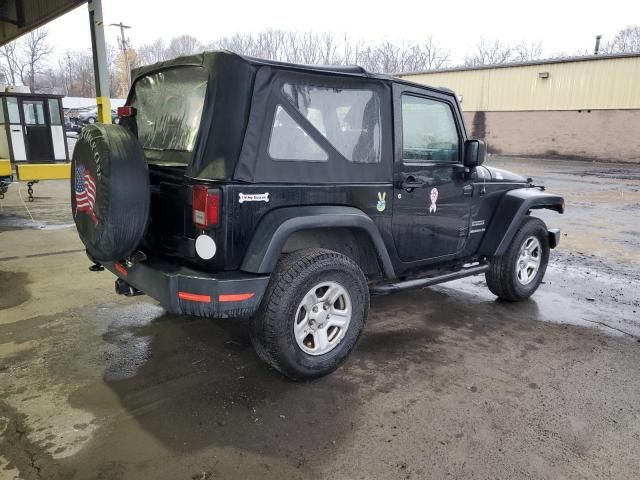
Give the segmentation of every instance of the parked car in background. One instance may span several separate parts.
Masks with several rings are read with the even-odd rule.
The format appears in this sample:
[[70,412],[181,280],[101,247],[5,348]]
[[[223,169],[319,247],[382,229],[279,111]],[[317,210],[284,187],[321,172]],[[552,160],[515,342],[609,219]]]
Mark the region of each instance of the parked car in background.
[[[97,106],[86,111],[82,112],[78,115],[78,119],[79,123],[84,125],[89,124],[93,124],[97,122],[98,115]],[[113,109],[111,110],[112,120],[112,124],[118,124],[120,119],[117,115],[117,110]]]
[[82,130],[82,125],[81,127],[78,123],[77,118],[72,118],[68,116],[65,115],[64,120],[64,125],[65,131],[69,132],[70,131],[78,133]]

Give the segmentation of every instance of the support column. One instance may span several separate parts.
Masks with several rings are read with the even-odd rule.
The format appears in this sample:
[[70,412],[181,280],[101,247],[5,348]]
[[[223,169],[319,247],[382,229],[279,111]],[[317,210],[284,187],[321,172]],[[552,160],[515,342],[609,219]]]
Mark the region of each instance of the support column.
[[104,31],[104,25],[102,15],[102,0],[89,0],[88,3],[90,26],[96,93],[96,99],[98,111],[98,122],[112,124],[110,101],[110,90],[109,73],[106,54]]

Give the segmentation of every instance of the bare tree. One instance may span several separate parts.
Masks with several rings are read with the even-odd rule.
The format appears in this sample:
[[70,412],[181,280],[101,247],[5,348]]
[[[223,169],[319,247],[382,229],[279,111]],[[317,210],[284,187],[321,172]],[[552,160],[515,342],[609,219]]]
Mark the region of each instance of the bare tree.
[[80,50],[73,53],[75,57],[74,72],[74,78],[72,88],[73,96],[88,97],[95,97],[95,89],[93,59],[91,53],[87,50]]
[[36,88],[36,74],[42,73],[44,68],[53,49],[47,42],[48,30],[42,28],[33,31],[26,35],[22,48],[22,61],[20,67],[20,74],[23,84],[29,86],[31,92],[35,92]]
[[396,43],[389,40],[385,40],[374,48],[373,59],[376,65],[372,70],[377,71],[386,72],[384,73],[398,72],[403,70],[401,57],[402,53],[402,47]]
[[[357,64],[371,71],[390,73],[437,69],[448,65],[450,54],[429,35],[420,43],[410,43],[387,40],[374,44],[367,44],[360,40],[354,40],[345,34],[341,36],[332,33],[300,32],[269,29],[255,33],[239,34],[219,38],[207,45],[207,49],[226,49],[242,54],[274,60],[310,64]],[[91,56],[85,51],[68,51],[57,61],[57,69],[51,73],[51,86],[68,95],[92,96],[94,92]],[[150,43],[141,45],[136,49],[128,48],[130,65],[144,65],[200,51],[205,47],[194,37],[187,34],[171,39],[168,44],[160,38]],[[110,45],[108,54],[112,95],[124,96],[128,87],[123,82],[123,73],[126,63],[116,48]],[[11,58],[11,51],[4,52],[0,48],[0,59]]]
[[640,52],[640,25],[630,25],[619,31],[615,36],[612,41],[605,44],[603,50],[606,53],[633,53]]
[[345,33],[341,42],[342,54],[342,62],[347,65],[359,65],[362,51],[366,48],[361,40],[352,41]]
[[0,55],[2,72],[5,76],[6,80],[15,86],[20,77],[21,63],[19,58],[18,43],[14,41],[6,44],[0,47]]
[[290,33],[288,42],[291,54],[288,61],[294,62],[298,62],[306,64],[317,64],[322,62],[321,58],[322,56],[319,46],[320,40],[316,34],[310,32],[306,32],[301,34]]
[[222,37],[206,46],[209,50],[220,49],[227,50],[242,54],[250,55],[254,48],[254,38],[250,35],[236,34],[229,37]]
[[74,56],[70,50],[66,50],[62,57],[58,57],[58,73],[62,89],[62,93],[67,96],[71,95],[73,82],[74,68],[75,65]]
[[201,51],[203,47],[200,41],[191,35],[182,35],[172,39],[167,48],[165,58],[174,58],[180,56],[193,54]]
[[140,45],[137,49],[138,59],[140,65],[146,65],[156,63],[167,59],[167,48],[163,39],[159,38],[152,43]]
[[428,35],[424,44],[423,45],[423,63],[426,68],[424,70],[430,70],[439,69],[447,67],[450,61],[450,52],[443,47],[436,41],[434,39],[433,35]]
[[514,60],[514,48],[497,40],[488,40],[482,37],[479,42],[476,44],[473,52],[465,58],[464,63],[467,66],[473,66],[490,65],[506,63]]
[[369,70],[391,73],[419,70],[430,70],[448,65],[450,54],[434,40],[432,36],[428,36],[423,44],[409,44],[386,40],[378,44],[368,45],[359,40],[352,40],[346,34],[341,37],[331,33],[295,32],[276,30],[267,30],[253,34],[237,34],[233,36],[221,38],[208,45],[208,48],[222,48],[243,54],[267,59],[307,64],[357,64]]
[[536,60],[541,58],[543,49],[542,42],[531,42],[521,41],[513,46],[513,61],[520,62],[524,62]]

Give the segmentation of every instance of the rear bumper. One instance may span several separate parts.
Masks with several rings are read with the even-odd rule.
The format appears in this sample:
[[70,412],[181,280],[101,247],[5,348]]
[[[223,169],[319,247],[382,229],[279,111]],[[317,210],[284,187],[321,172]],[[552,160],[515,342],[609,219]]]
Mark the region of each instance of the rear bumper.
[[205,273],[163,262],[147,260],[136,264],[129,268],[119,263],[105,263],[104,267],[126,282],[142,292],[159,301],[164,308],[173,313],[184,314],[213,318],[246,318],[254,314],[259,306],[269,281],[269,275],[256,275],[239,272]]

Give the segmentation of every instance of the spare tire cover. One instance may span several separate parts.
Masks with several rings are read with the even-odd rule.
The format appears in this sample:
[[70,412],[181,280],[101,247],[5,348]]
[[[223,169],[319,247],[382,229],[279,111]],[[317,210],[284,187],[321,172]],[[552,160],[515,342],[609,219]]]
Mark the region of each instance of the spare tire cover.
[[142,146],[131,131],[120,125],[96,124],[84,127],[74,149],[71,168],[71,202],[73,215],[79,235],[89,254],[95,261],[117,261],[123,259],[133,253],[142,240],[148,223],[150,200],[149,174]]

